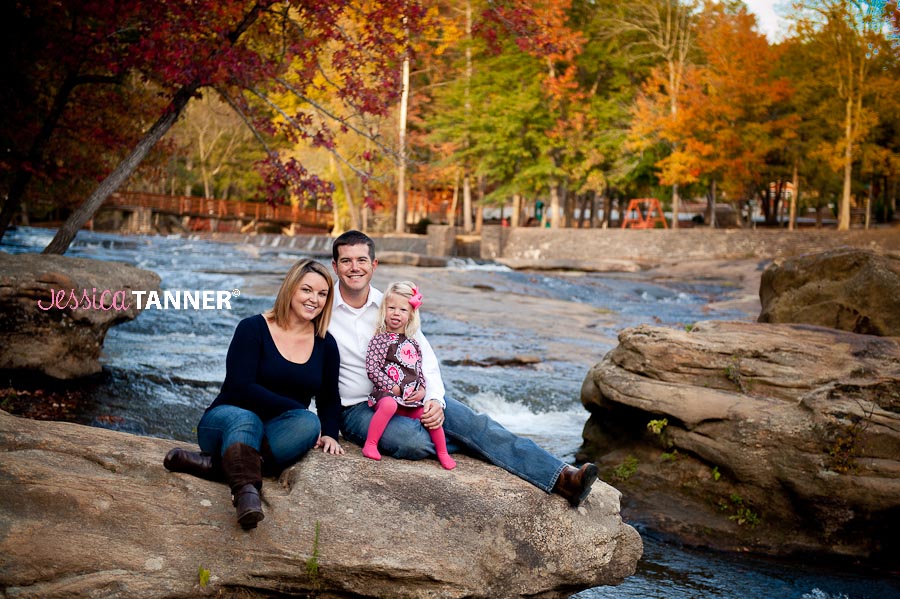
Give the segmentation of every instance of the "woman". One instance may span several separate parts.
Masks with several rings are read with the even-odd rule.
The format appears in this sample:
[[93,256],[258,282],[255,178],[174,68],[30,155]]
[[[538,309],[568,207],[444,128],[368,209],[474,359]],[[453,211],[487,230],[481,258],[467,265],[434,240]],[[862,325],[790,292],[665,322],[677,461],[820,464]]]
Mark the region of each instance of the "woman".
[[[269,471],[278,472],[295,462],[313,447],[322,447],[325,453],[344,454],[338,441],[340,405],[338,389],[339,354],[336,342],[327,330],[330,321],[334,289],[332,279],[324,266],[312,260],[302,260],[294,265],[286,275],[271,310],[245,319],[238,324],[227,353],[225,379],[220,393],[204,413],[198,425],[198,442],[202,453],[173,448],[163,462],[167,469],[212,479],[224,479],[230,486],[239,524],[245,529],[254,528],[264,517],[260,501],[263,461]],[[315,397],[318,417],[307,408]]]

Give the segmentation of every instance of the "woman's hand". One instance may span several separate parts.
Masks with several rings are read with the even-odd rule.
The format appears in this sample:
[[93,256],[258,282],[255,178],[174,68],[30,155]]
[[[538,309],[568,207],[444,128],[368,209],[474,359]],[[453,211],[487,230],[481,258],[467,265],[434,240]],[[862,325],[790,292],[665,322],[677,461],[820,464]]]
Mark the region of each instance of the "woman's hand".
[[424,410],[420,419],[424,427],[429,430],[438,428],[443,425],[445,419],[443,409],[440,404],[440,403],[434,400],[430,400],[425,403]]
[[335,455],[344,455],[344,450],[339,442],[335,439],[329,436],[323,436],[321,434],[314,448],[322,447],[324,453],[329,453]]

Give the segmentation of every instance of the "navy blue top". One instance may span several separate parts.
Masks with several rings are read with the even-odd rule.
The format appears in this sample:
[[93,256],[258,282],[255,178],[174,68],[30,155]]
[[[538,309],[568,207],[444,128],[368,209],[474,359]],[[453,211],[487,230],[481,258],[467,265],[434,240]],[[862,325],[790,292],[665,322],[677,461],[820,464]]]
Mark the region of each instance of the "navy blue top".
[[228,350],[226,360],[226,375],[220,393],[206,411],[223,404],[232,405],[252,411],[265,422],[289,410],[308,407],[315,397],[317,413],[321,424],[322,434],[337,439],[339,430],[340,404],[338,381],[340,361],[337,343],[329,332],[324,338],[315,336],[313,350],[308,360],[302,364],[289,361],[282,356],[275,344],[263,315],[258,314],[242,320],[237,326]]

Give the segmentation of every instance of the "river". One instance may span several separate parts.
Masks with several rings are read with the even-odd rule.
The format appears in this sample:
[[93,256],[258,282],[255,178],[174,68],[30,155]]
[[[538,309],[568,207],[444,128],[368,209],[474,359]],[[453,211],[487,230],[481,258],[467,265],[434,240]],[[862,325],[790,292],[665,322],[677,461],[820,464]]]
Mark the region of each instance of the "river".
[[[394,279],[416,280],[424,294],[423,327],[441,361],[448,394],[490,415],[518,434],[527,436],[569,462],[581,443],[581,431],[587,416],[578,396],[587,370],[615,346],[618,330],[643,323],[680,327],[704,319],[753,319],[753,314],[729,306],[727,301],[739,290],[714,276],[682,280],[629,273],[519,272],[494,263],[459,260],[437,269],[383,264],[376,269],[374,283],[381,288]],[[124,262],[159,273],[163,290],[226,290],[231,292],[231,310],[145,310],[136,320],[110,329],[103,347],[104,376],[92,385],[71,419],[81,423],[144,435],[195,442],[194,429],[200,414],[216,394],[224,376],[225,352],[237,321],[268,308],[287,267],[304,254],[296,251],[245,244],[216,243],[191,237],[129,236],[81,232],[66,255]],[[666,542],[634,523],[643,536],[646,550],[635,574],[618,587],[600,587],[580,592],[571,599],[653,598],[818,599],[900,599],[900,581],[891,576],[688,549]],[[38,252],[51,240],[53,231],[23,227],[6,234],[0,250],[11,253]],[[328,264],[328,256],[312,256]]]

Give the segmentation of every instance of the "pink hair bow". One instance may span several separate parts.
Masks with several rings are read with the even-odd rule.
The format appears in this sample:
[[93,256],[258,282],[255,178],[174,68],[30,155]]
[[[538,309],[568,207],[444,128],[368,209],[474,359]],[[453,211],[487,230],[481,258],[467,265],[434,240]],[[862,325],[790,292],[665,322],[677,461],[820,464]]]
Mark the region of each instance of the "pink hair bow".
[[423,296],[418,290],[416,286],[412,288],[413,293],[412,297],[408,300],[413,309],[418,309],[421,305],[423,301]]

